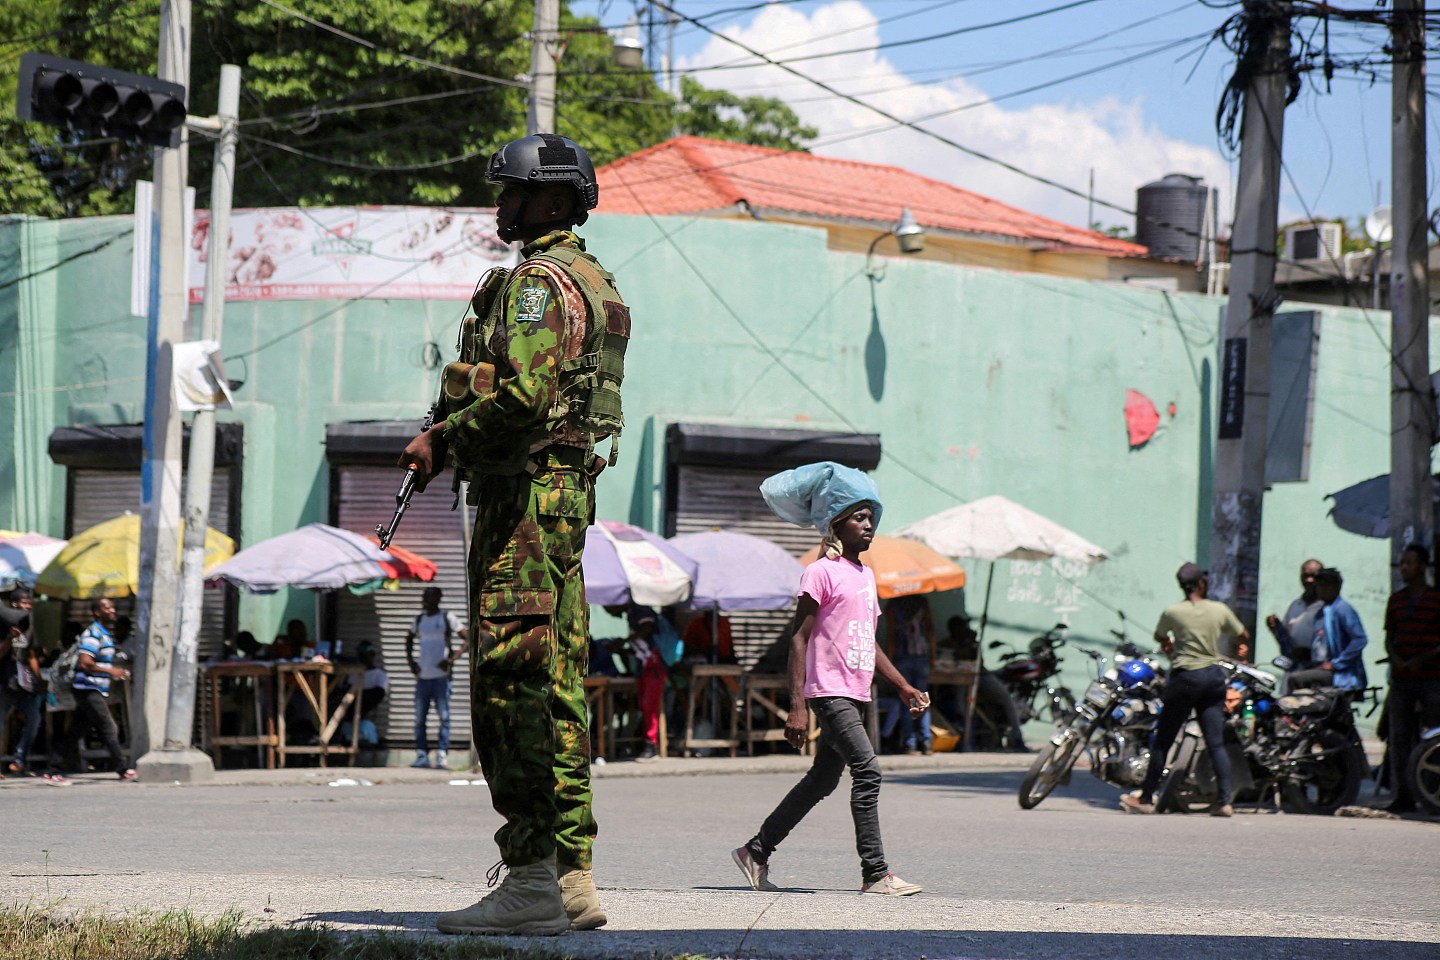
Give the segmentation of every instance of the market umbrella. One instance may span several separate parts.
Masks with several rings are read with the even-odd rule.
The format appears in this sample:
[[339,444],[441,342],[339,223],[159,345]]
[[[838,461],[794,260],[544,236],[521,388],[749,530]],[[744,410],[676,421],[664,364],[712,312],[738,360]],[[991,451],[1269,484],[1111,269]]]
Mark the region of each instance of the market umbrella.
[[[133,596],[138,590],[139,581],[141,524],[139,515],[127,513],[91,527],[71,538],[39,575],[35,584],[35,591],[54,598],[115,598]],[[207,572],[233,555],[234,541],[212,528],[206,528],[204,567]],[[177,568],[181,533],[177,530]]]
[[[417,580],[423,582],[432,582],[439,568],[433,561],[409,550],[398,546],[392,542],[384,551],[390,555],[391,559],[387,561],[381,561],[380,565],[388,580]],[[378,547],[380,541],[372,536],[367,538]]]
[[699,563],[699,573],[689,604],[698,609],[755,610],[784,609],[794,604],[803,571],[802,564],[772,541],[751,535],[721,530],[676,535],[669,542]]
[[0,583],[21,583],[32,587],[40,572],[60,553],[67,541],[35,533],[26,533],[0,539]]
[[698,573],[698,563],[660,536],[632,525],[600,519],[589,527],[581,566],[588,602],[605,606],[620,606],[630,601],[647,606],[658,607],[683,602],[689,597]]
[[[964,569],[924,544],[914,540],[888,536],[876,536],[867,550],[861,554],[861,560],[875,575],[878,596],[882,599],[955,589],[965,586],[966,577]],[[819,558],[819,546],[800,556],[800,564],[809,565]]]
[[[1055,557],[1089,564],[1105,560],[1108,556],[1104,549],[1062,526],[1002,496],[992,495],[947,510],[899,528],[895,535],[925,543],[947,556],[990,561],[974,668],[978,677],[996,559],[1043,560]],[[974,706],[976,685],[972,684],[967,699],[965,734],[968,745]]]
[[[265,540],[246,548],[206,574],[213,579],[222,579],[252,594],[273,594],[286,587],[317,590],[330,590],[392,578],[406,566],[392,554],[380,549],[377,543],[361,534],[319,523],[312,523],[290,532]],[[434,577],[434,564],[425,561],[429,569],[407,570],[405,578],[427,580]]]

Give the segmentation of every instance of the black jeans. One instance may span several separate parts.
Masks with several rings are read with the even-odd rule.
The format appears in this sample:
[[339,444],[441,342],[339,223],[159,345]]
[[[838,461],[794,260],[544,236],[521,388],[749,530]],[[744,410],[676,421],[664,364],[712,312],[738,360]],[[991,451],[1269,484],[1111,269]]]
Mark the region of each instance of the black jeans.
[[814,712],[822,733],[812,766],[763,823],[758,834],[747,845],[758,862],[767,863],[770,855],[817,803],[832,792],[838,784],[842,771],[848,766],[852,775],[851,808],[864,884],[880,880],[888,873],[879,829],[878,800],[882,779],[880,765],[865,728],[863,715],[864,703],[843,697],[821,697],[806,701]]
[[1440,724],[1440,680],[1400,679],[1391,681],[1387,700],[1389,725],[1388,737],[1390,782],[1394,800],[1403,805],[1415,804],[1407,774],[1408,759],[1423,731]]
[[1231,764],[1223,742],[1225,677],[1222,667],[1216,665],[1196,670],[1174,670],[1166,680],[1162,702],[1163,706],[1156,729],[1148,770],[1141,789],[1141,801],[1149,803],[1162,775],[1169,752],[1180,730],[1194,711],[1199,721],[1205,743],[1211,757],[1219,794],[1218,804],[1228,804],[1232,798]]
[[123,773],[130,768],[129,760],[119,743],[117,726],[108,709],[106,697],[100,691],[76,688],[73,692],[76,706],[70,726],[58,745],[51,752],[49,771],[57,774],[61,769],[62,758],[76,754],[86,732],[92,729],[99,735],[118,773]]

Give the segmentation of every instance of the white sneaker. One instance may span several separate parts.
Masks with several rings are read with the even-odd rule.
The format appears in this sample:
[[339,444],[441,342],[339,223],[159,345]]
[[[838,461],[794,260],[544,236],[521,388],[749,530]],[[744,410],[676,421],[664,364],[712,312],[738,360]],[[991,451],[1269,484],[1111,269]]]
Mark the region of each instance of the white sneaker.
[[918,885],[906,882],[892,873],[888,873],[885,877],[873,882],[864,884],[861,890],[861,894],[880,894],[899,897],[914,895],[922,892],[923,888]]
[[438,769],[448,769],[448,751],[438,751],[436,755],[436,761],[434,766]]
[[417,755],[415,760],[410,766],[413,768],[429,768],[430,765],[427,754],[422,753]]

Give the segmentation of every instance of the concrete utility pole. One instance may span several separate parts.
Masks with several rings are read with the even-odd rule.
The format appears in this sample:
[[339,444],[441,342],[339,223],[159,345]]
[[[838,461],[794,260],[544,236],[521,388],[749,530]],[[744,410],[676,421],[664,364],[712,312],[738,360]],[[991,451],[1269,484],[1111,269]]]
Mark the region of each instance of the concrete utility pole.
[[[214,409],[197,411],[192,422],[186,479],[180,586],[180,626],[175,644],[163,749],[148,754],[140,761],[153,779],[192,782],[211,779],[214,769],[210,756],[192,747],[193,728],[198,676],[198,647],[204,600],[204,562],[214,463],[216,421]],[[222,341],[229,222],[233,196],[241,69],[236,65],[221,66],[217,116],[211,120],[192,119],[191,127],[212,128],[219,133],[213,167],[205,290],[200,339]]]
[[[155,153],[154,198],[158,238],[159,277],[152,277],[152,288],[158,285],[158,307],[152,295],[148,344],[141,511],[140,578],[137,595],[137,635],[140,645],[135,658],[135,688],[131,703],[131,756],[143,755],[161,740],[165,726],[177,609],[177,551],[180,535],[180,498],[182,426],[173,391],[172,345],[182,340],[188,307],[185,272],[184,205],[188,151],[184,135],[178,148],[157,148]],[[188,87],[191,21],[189,0],[161,0],[158,77]]]
[[556,50],[559,39],[559,0],[535,0],[533,25],[531,34],[532,44],[529,97],[527,107],[527,136],[539,133],[553,133],[555,129],[555,108],[557,59]]
[[1290,3],[1246,0],[1246,15],[1267,17],[1269,30],[1264,50],[1249,51],[1255,61],[1249,84],[1243,95],[1242,136],[1233,232],[1229,298],[1225,318],[1210,566],[1212,597],[1230,605],[1253,636],[1256,628],[1269,393],[1272,320],[1278,297],[1274,284],[1282,136],[1290,60]]
[[1394,0],[1392,18],[1393,75],[1392,80],[1392,192],[1393,241],[1391,248],[1391,452],[1389,521],[1393,586],[1400,589],[1398,563],[1403,547],[1414,542],[1431,549],[1434,526],[1431,472],[1431,448],[1436,438],[1435,407],[1429,376],[1429,294],[1427,264],[1425,47],[1423,0]]

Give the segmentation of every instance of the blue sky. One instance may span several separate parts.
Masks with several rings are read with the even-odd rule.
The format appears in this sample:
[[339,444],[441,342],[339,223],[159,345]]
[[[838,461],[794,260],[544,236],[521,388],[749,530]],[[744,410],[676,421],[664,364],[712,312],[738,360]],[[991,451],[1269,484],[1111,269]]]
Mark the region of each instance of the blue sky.
[[[1197,0],[851,0],[783,0],[759,7],[745,0],[678,0],[676,9],[779,60],[805,56],[794,68],[907,119],[943,113],[921,124],[967,146],[1085,192],[1094,169],[1096,196],[1131,209],[1136,188],[1173,171],[1199,175],[1220,189],[1222,221],[1232,218],[1234,158],[1217,137],[1214,114],[1235,59],[1221,43],[1206,40],[1239,6],[1208,5]],[[824,155],[894,164],[1078,225],[1086,220],[1088,203],[907,130],[769,66],[737,69],[743,50],[684,23],[676,30],[676,64],[709,86],[781,97],[821,132],[814,151]],[[1307,76],[1300,97],[1286,110],[1281,219],[1356,217],[1374,208],[1378,181],[1381,203],[1390,202],[1389,70],[1381,63],[1375,79],[1341,68],[1327,90],[1319,70]],[[1383,28],[1331,25],[1331,49],[1337,60],[1382,59]],[[598,14],[606,25],[623,23],[635,8],[631,0],[582,0],[574,9]],[[1098,205],[1093,216],[1104,225],[1131,224],[1125,215]],[[1323,37],[1319,20],[1300,20],[1318,47]],[[962,29],[949,38],[906,44],[902,42]],[[982,25],[1032,15],[1021,22],[976,29]],[[1431,121],[1429,150],[1437,148],[1436,122]]]

